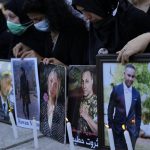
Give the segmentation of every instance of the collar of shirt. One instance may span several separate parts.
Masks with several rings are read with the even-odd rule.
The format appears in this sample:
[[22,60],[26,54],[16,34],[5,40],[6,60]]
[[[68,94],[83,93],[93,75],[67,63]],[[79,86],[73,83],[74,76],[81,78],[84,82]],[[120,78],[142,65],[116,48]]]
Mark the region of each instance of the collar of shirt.
[[131,86],[128,88],[125,83],[123,83],[124,91],[127,92],[132,92],[132,86]]
[[7,101],[4,101],[3,97],[1,96],[2,105],[5,103],[7,106]]

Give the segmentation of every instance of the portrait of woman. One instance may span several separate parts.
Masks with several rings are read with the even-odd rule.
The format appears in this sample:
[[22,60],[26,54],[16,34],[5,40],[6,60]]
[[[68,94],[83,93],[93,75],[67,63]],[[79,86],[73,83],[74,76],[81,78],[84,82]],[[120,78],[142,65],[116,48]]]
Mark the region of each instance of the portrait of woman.
[[58,73],[55,67],[49,74],[48,77],[48,92],[47,90],[48,94],[48,98],[47,109],[48,120],[49,128],[51,129],[52,124],[52,120],[54,112],[55,107],[57,103],[57,101],[58,95],[60,90],[61,78]]
[[65,68],[61,66],[51,65],[42,65],[40,77],[41,92],[41,128],[40,128],[42,133],[47,136],[51,137],[61,142],[62,143],[64,143],[65,129],[65,97],[66,99],[65,92]]

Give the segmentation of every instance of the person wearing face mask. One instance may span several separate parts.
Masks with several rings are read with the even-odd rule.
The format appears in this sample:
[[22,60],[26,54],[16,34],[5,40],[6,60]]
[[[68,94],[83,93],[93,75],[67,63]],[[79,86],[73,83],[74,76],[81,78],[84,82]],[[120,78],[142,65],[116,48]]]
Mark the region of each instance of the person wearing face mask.
[[[14,0],[9,0],[5,3],[4,4],[4,8],[3,13],[6,19],[8,28],[10,33],[12,34],[12,38],[11,42],[10,51],[9,57],[13,57],[13,56],[17,57],[14,52],[12,54],[12,49],[16,47],[16,45],[21,45],[19,44],[27,45],[25,50],[29,50],[34,49],[34,51],[32,51],[32,56],[39,58],[39,56],[46,57],[50,56],[49,55],[49,53],[45,51],[44,52],[45,46],[45,40],[47,36],[48,36],[46,32],[42,32],[35,29],[32,22],[24,12],[23,14],[23,4],[24,0],[18,0],[20,1]],[[41,39],[42,37],[43,41]]]
[[[49,58],[44,58],[44,63],[49,64],[47,63],[62,64],[68,65],[73,64],[86,64],[87,62],[85,59],[86,52],[88,44],[88,32],[85,26],[85,22],[76,16],[72,13],[70,5],[69,5],[63,0],[44,0],[46,1],[40,0],[26,0],[24,4],[24,11],[32,21],[34,24],[34,26],[37,30],[50,33],[49,34],[49,36],[46,41],[47,41],[46,48],[49,53],[50,53]],[[24,50],[17,53],[22,57],[28,57],[29,53],[29,51],[24,51]],[[25,49],[25,45],[21,45],[20,44],[19,49]],[[52,48],[50,43],[52,39],[53,45]],[[18,48],[19,47],[16,47],[16,52]],[[43,59],[43,57],[40,58]]]
[[11,32],[10,34],[7,30],[7,26],[5,18],[2,12],[2,10],[0,10],[0,59],[7,59],[8,58],[9,48],[9,44],[11,40]]
[[99,54],[115,53],[123,47],[128,41],[141,34],[149,31],[150,27],[150,20],[148,15],[147,15],[142,11],[134,7],[126,0],[100,0],[102,1],[96,0],[81,0],[83,1],[77,0],[73,0],[73,6],[74,4],[77,8],[77,9],[81,11],[85,17],[87,19],[90,21],[89,52],[88,56],[89,60],[89,64],[96,64],[96,55]]

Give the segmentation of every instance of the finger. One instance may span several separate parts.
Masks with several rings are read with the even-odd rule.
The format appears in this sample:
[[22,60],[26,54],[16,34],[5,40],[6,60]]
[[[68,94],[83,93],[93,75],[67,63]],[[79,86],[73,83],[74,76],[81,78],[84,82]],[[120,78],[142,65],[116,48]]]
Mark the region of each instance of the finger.
[[29,57],[30,51],[24,51],[24,52],[21,56],[22,59],[25,58]]
[[16,45],[13,49],[13,53],[15,57],[18,57],[20,55],[19,52],[22,51],[22,43],[20,43]]
[[43,64],[46,64],[46,59],[48,58],[44,58],[42,61]]
[[26,52],[28,52],[26,50],[22,50],[18,52],[18,56],[20,56],[20,57]]
[[122,65],[126,64],[125,63],[124,55],[122,55],[121,60]]
[[126,52],[124,58],[124,63],[128,63],[129,61],[129,56]]
[[118,55],[117,60],[118,61],[120,61],[123,53],[122,51],[123,50],[117,52]]
[[46,62],[46,64],[53,64],[54,62],[53,58],[49,58]]
[[13,54],[16,58],[18,55],[18,53],[20,49],[17,45],[17,47],[14,47],[13,50]]
[[116,54],[118,54],[122,51],[120,50],[121,51],[117,51]]

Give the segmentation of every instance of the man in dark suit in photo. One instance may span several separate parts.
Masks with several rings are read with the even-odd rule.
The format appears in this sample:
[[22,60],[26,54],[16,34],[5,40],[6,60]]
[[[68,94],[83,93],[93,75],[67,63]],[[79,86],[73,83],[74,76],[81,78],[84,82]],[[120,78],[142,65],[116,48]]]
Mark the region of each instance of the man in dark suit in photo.
[[14,99],[12,91],[12,85],[11,81],[12,81],[11,77],[9,73],[4,73],[6,74],[1,75],[0,80],[0,120],[5,122],[9,122],[9,112],[11,109],[12,113],[14,113],[13,108],[14,110],[14,102],[13,104],[14,100],[13,102]]
[[109,127],[112,128],[113,133],[114,137],[115,146],[116,150],[127,150],[127,147],[126,142],[124,136],[124,131],[122,127],[122,125],[125,125],[126,129],[127,130],[128,130],[131,140],[133,148],[134,150],[136,141],[139,135],[141,120],[141,99],[140,94],[132,85],[135,79],[136,70],[134,66],[132,64],[128,64],[125,66],[124,75],[124,82],[116,86],[114,86],[110,96],[110,99],[108,107],[108,119]]

